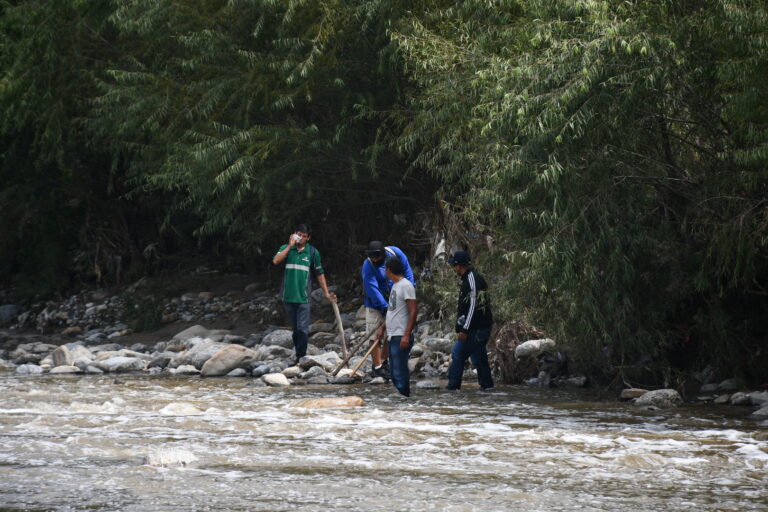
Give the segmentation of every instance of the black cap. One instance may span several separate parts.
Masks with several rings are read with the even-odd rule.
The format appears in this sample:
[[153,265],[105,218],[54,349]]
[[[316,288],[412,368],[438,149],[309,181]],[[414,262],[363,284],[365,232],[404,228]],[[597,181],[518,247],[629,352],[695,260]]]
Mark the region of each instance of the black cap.
[[384,244],[380,241],[371,241],[368,246],[366,253],[368,257],[373,257],[373,258],[385,255],[384,254]]
[[456,265],[467,266],[471,264],[471,259],[469,253],[465,251],[456,251],[448,260],[449,265]]

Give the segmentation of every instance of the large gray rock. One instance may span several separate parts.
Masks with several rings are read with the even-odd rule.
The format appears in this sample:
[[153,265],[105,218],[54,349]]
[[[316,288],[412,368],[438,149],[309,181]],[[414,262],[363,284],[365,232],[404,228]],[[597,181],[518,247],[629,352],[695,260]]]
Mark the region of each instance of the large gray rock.
[[[311,379],[315,377],[326,377],[327,379],[328,373],[322,366],[314,366],[305,372],[301,373],[300,378],[307,380]],[[285,370],[283,373],[285,374]]]
[[755,391],[748,394],[751,404],[754,405],[764,406],[764,405],[768,404],[768,391]]
[[764,405],[757,410],[752,413],[751,416],[752,418],[761,419],[768,419],[768,404]]
[[261,352],[262,358],[267,359],[286,359],[290,358],[293,354],[293,350],[288,348],[283,347],[276,345],[270,345],[266,346],[261,346]]
[[650,391],[637,398],[634,403],[638,406],[662,408],[670,408],[680,406],[683,402],[682,398],[676,390],[670,389],[661,389],[659,390]]
[[0,327],[9,326],[15,322],[17,317],[22,312],[21,307],[11,304],[0,306]]
[[197,375],[201,372],[195,366],[187,364],[178,366],[177,368],[170,368],[166,369],[167,372],[174,375]]
[[[46,354],[52,351],[58,347],[56,345],[48,344],[40,342],[33,342],[31,343],[23,344],[18,346],[16,350],[24,351],[24,352],[36,354]],[[11,357],[15,357],[13,356],[15,351],[11,353]]]
[[[318,332],[311,336],[309,340],[309,343],[314,346],[320,348],[324,348],[328,346],[337,342],[338,334],[336,334],[325,332]],[[349,347],[350,342],[349,338],[346,338],[347,344]]]
[[94,362],[93,365],[105,372],[112,373],[138,371],[143,371],[146,367],[147,362],[143,359],[136,357],[115,356],[104,360]]
[[546,338],[544,339],[529,340],[517,346],[515,350],[515,354],[517,358],[535,356],[544,351],[554,351],[556,344],[553,339]]
[[267,345],[276,345],[285,348],[293,348],[292,331],[283,329],[278,329],[266,335],[262,340],[262,344]]
[[66,345],[62,345],[55,349],[51,354],[52,362],[54,367],[65,366],[71,366],[75,360]]
[[225,330],[215,330],[208,329],[200,325],[195,325],[178,333],[172,338],[173,340],[182,341],[188,340],[192,338],[207,338],[216,341],[220,341],[227,335],[231,334],[231,331]]
[[420,344],[430,350],[433,351],[449,353],[451,352],[455,339],[452,337],[426,337],[421,340]]
[[240,345],[231,344],[225,346],[204,363],[201,369],[201,375],[205,377],[226,375],[233,370],[238,368],[242,368],[259,359],[259,352]]
[[287,368],[286,368],[279,373],[281,373],[289,379],[295,378],[295,377],[299,376],[302,371],[300,367],[296,366],[291,366]]
[[27,364],[23,364],[16,367],[15,373],[21,375],[39,375],[43,373],[43,369],[39,365],[28,363]]
[[225,346],[225,345],[208,338],[191,338],[188,342],[192,345],[189,349],[176,355],[171,361],[168,366],[171,368],[176,368],[185,365],[191,365],[200,370],[204,364],[215,354]]
[[736,406],[747,406],[752,404],[750,397],[747,393],[741,392],[737,392],[730,397],[730,404]]
[[82,373],[82,369],[78,367],[70,365],[62,365],[54,367],[50,370],[50,374],[73,374]]
[[361,397],[355,396],[345,396],[343,397],[311,398],[300,400],[294,403],[292,407],[309,408],[327,408],[350,407],[356,407],[363,406],[365,403]]
[[[121,349],[116,351],[106,351],[100,352],[93,357],[95,361],[102,361],[111,358],[115,357],[119,357],[136,358],[144,360],[148,362],[152,360],[152,356],[148,354],[141,353],[126,349]],[[88,356],[84,354],[86,357]]]
[[415,387],[419,389],[439,389],[439,384],[437,381],[430,379],[426,380],[421,380],[416,382]]
[[309,328],[309,332],[310,336],[319,332],[329,333],[334,332],[335,328],[333,323],[330,323],[318,321],[311,324]]
[[341,359],[337,353],[333,351],[327,352],[317,355],[309,355],[302,357],[298,364],[303,370],[308,370],[315,366],[320,366],[327,372],[332,372],[341,361]]
[[738,380],[734,378],[726,379],[719,383],[717,389],[720,391],[731,392],[738,391],[740,386]]
[[270,373],[262,376],[262,380],[269,386],[278,387],[282,387],[289,386],[290,382],[288,381],[287,377],[280,373]]

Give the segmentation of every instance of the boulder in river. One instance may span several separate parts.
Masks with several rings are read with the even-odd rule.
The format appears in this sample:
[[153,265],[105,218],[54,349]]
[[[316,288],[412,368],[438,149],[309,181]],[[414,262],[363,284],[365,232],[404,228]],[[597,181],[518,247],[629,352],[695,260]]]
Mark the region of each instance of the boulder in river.
[[185,365],[191,365],[200,370],[205,362],[225,346],[224,345],[209,338],[192,338],[187,341],[192,346],[189,349],[176,355],[173,360],[169,363],[169,367],[174,368]]
[[52,351],[51,356],[53,360],[53,366],[58,367],[67,365],[71,366],[74,361],[74,359],[66,345],[63,345],[58,347]]
[[628,388],[622,390],[620,394],[620,400],[630,400],[638,398],[648,392],[648,390],[640,388]]
[[215,341],[219,341],[224,338],[225,335],[231,334],[231,331],[225,330],[211,330],[199,325],[195,325],[180,332],[173,337],[173,340],[184,341],[193,338],[207,338]]
[[119,372],[142,371],[146,368],[146,361],[141,358],[136,357],[114,356],[104,360],[94,362],[93,365],[105,372]]
[[268,345],[276,345],[284,348],[293,349],[293,335],[292,331],[283,329],[277,329],[264,336],[261,344]]
[[637,398],[634,405],[645,407],[668,408],[677,407],[683,403],[682,397],[680,395],[676,390],[670,389],[660,389],[658,390],[650,391]]
[[43,369],[39,365],[31,363],[25,363],[27,364],[22,364],[16,367],[15,372],[16,374],[25,375],[39,375],[43,373]]
[[518,358],[531,356],[535,356],[544,351],[550,351],[554,350],[556,345],[554,340],[547,338],[542,339],[529,340],[517,346],[515,350],[515,354]]
[[262,375],[262,379],[267,385],[275,387],[283,387],[291,385],[286,376],[281,373],[271,373],[263,376]]
[[201,375],[204,377],[225,375],[235,369],[245,367],[260,357],[258,352],[240,345],[229,344],[225,346],[204,363],[201,369]]
[[360,396],[345,396],[343,397],[332,397],[309,399],[300,400],[294,404],[294,407],[309,408],[331,408],[354,407],[364,406],[365,402]]
[[315,366],[320,366],[327,372],[332,372],[341,361],[341,359],[335,351],[327,352],[317,355],[309,355],[302,357],[298,364],[302,369],[307,370]]
[[62,365],[54,367],[50,370],[50,374],[73,374],[82,373],[82,369],[76,366],[68,365]]

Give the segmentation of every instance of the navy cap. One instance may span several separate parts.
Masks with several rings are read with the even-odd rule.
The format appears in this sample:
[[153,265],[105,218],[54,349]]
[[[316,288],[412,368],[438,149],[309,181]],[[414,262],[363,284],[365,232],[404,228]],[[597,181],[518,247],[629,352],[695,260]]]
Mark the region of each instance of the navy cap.
[[471,259],[469,253],[465,251],[456,251],[448,260],[449,265],[456,265],[467,266],[471,264]]
[[366,252],[368,257],[378,257],[384,255],[384,248],[385,250],[384,244],[380,241],[371,241],[368,246]]

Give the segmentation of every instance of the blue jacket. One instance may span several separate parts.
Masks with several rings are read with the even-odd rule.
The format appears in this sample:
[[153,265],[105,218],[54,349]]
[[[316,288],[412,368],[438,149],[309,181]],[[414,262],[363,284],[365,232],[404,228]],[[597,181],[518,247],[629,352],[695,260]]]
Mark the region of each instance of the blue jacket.
[[385,250],[385,258],[378,264],[374,264],[367,258],[362,265],[362,279],[365,296],[364,305],[371,308],[376,309],[385,314],[388,306],[388,302],[389,294],[393,284],[386,276],[385,265],[385,261],[393,256],[392,252],[399,258],[403,265],[405,278],[415,285],[415,281],[413,273],[407,257],[398,247],[392,246],[387,246]]

